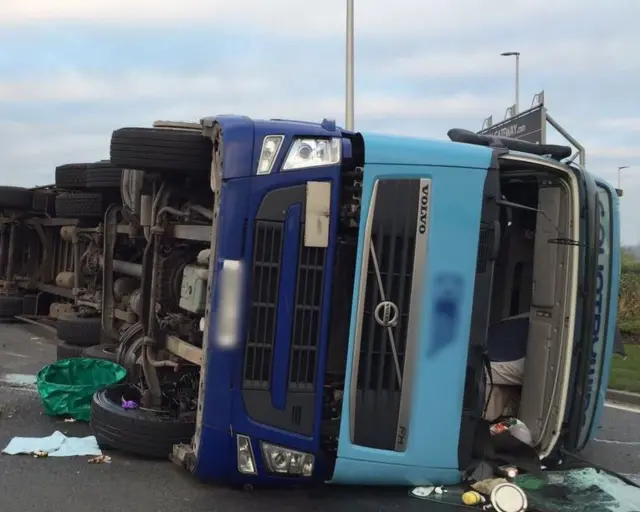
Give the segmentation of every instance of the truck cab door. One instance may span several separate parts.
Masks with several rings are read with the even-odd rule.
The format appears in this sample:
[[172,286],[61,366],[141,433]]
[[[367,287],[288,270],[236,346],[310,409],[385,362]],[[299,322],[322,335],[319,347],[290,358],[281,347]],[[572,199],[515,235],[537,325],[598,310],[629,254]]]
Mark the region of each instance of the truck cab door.
[[582,450],[597,433],[604,405],[616,335],[616,325],[620,264],[620,234],[619,201],[615,189],[603,180],[595,180],[583,171],[584,204],[582,208],[584,225],[583,251],[582,293],[583,303],[581,329],[577,335],[575,377],[572,402],[568,420],[568,434],[564,447],[573,453]]

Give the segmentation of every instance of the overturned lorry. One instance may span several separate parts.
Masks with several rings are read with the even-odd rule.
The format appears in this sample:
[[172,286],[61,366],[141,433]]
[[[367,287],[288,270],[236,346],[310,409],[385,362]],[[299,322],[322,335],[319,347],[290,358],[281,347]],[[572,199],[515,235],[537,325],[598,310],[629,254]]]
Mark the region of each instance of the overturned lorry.
[[[523,313],[530,318],[526,366],[517,415],[529,427],[538,460],[553,456],[558,450],[579,451],[597,432],[606,387],[615,331],[619,269],[619,216],[615,189],[567,160],[569,148],[525,143],[452,130],[449,142],[361,134],[342,130],[332,122],[258,121],[238,116],[218,116],[196,124],[158,123],[152,128],[122,128],[112,133],[110,164],[121,171],[119,196],[103,206],[104,218],[95,226],[98,251],[96,279],[103,339],[113,342],[116,360],[128,369],[129,383],[95,394],[90,422],[101,444],[147,456],[170,457],[201,478],[248,484],[283,484],[318,481],[348,484],[411,485],[458,482],[482,455],[483,413],[493,385],[486,359],[488,326]],[[91,316],[75,296],[71,307],[77,317]],[[138,409],[123,409],[122,401],[138,403]]]

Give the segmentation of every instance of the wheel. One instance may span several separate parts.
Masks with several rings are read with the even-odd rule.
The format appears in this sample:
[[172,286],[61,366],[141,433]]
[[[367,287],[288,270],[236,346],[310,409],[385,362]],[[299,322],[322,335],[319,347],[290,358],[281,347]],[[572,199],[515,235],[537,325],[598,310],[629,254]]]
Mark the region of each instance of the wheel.
[[23,313],[23,297],[7,296],[0,296],[0,319],[10,319],[14,317]]
[[72,345],[82,347],[89,347],[100,344],[102,331],[101,326],[101,317],[80,317],[72,313],[61,315],[56,322],[56,330],[58,339]]
[[92,399],[90,424],[99,445],[116,449],[125,452],[152,458],[168,458],[175,444],[189,444],[195,432],[195,414],[190,414],[175,418],[165,414],[146,409],[123,409],[121,400],[132,400],[139,404],[141,397],[138,390],[129,385],[119,385],[97,392]]
[[86,189],[120,189],[122,177],[122,168],[116,167],[109,161],[104,161],[91,164],[87,164],[86,171]]
[[71,164],[67,164],[56,167],[55,172],[55,183],[57,187],[70,190],[83,190],[86,186],[86,164],[82,163],[73,163]]
[[36,212],[49,214],[50,215],[55,215],[55,203],[56,193],[52,191],[38,190],[33,192],[32,209]]
[[92,347],[86,348],[82,350],[83,357],[91,358],[108,360],[109,361],[116,362],[116,355],[117,345],[111,344],[100,344]]
[[57,360],[69,359],[70,358],[82,357],[83,348],[63,342],[57,345]]
[[23,187],[4,186],[0,186],[0,209],[30,210],[32,208],[33,198],[33,191]]
[[194,131],[148,128],[121,128],[112,133],[110,150],[111,162],[119,167],[146,171],[185,174],[198,174],[210,172],[212,153],[212,141],[199,133]]
[[73,193],[62,193],[56,196],[55,205],[56,217],[63,218],[74,218],[79,217],[100,218],[104,215],[102,195],[98,193],[87,193],[75,192]]

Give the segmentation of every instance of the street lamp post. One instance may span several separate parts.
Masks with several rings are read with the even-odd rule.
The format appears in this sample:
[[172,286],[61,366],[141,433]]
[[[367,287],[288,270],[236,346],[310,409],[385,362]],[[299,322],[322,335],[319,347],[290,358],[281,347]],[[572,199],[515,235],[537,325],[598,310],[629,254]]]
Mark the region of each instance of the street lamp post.
[[519,83],[519,66],[520,52],[503,52],[500,56],[507,57],[515,57],[515,110],[514,114],[517,115],[519,112],[519,88],[520,90]]
[[621,170],[627,169],[631,166],[625,165],[624,166],[620,166],[617,168],[618,180],[618,189],[621,189]]
[[346,86],[345,109],[345,126],[347,130],[354,130],[354,0],[347,0],[346,25]]

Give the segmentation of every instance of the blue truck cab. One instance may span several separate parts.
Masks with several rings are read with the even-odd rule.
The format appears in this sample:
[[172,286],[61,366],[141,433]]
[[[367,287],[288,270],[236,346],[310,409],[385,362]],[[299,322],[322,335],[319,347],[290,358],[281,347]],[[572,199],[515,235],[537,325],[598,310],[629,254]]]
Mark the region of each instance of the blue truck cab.
[[215,194],[207,304],[196,433],[185,463],[198,478],[242,484],[291,485],[322,481],[337,484],[411,485],[456,483],[478,455],[474,441],[488,393],[485,365],[487,329],[493,323],[512,315],[528,313],[531,322],[518,417],[529,427],[536,450],[543,459],[561,448],[578,452],[595,434],[602,410],[613,346],[620,258],[618,203],[614,188],[571,163],[562,162],[571,152],[562,146],[534,145],[452,129],[449,142],[357,133],[340,129],[333,122],[259,121],[236,115],[203,119],[203,132],[214,141],[211,187]]

